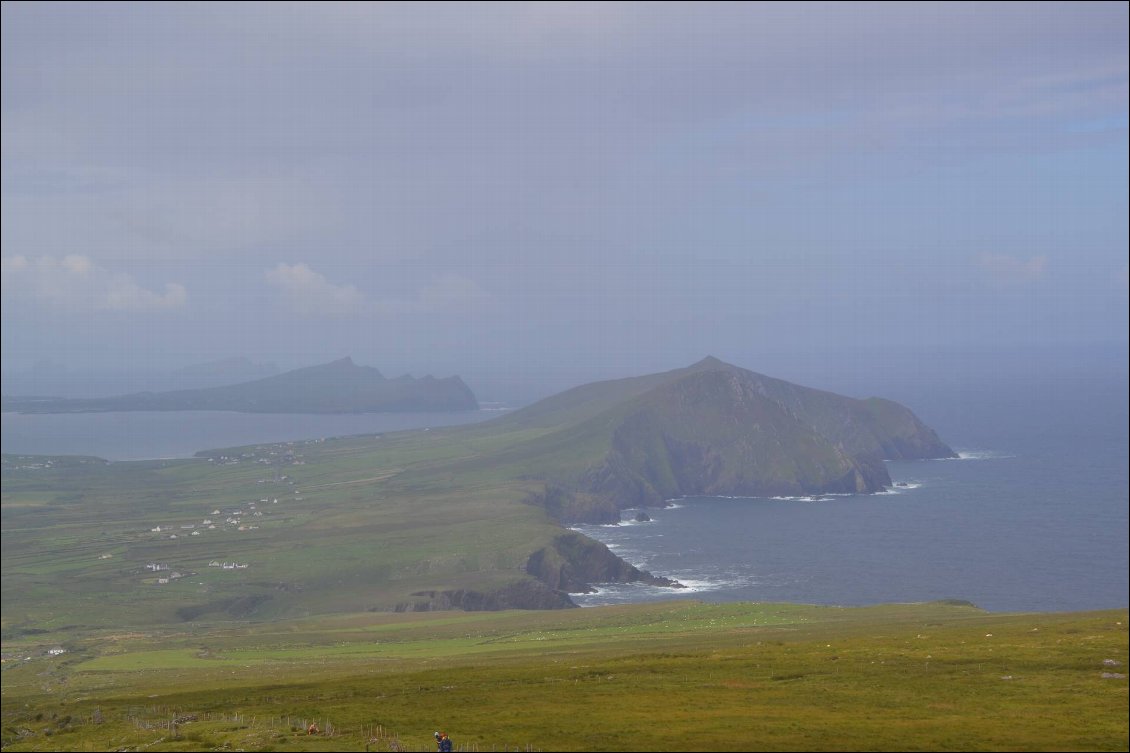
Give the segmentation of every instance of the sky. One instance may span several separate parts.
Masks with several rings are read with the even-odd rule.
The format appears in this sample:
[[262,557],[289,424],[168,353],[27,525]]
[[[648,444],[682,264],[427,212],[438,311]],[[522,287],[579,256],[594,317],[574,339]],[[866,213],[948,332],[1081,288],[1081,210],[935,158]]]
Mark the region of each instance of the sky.
[[2,7],[2,357],[5,374],[50,361],[78,373],[173,368],[237,355],[291,369],[347,356],[390,374],[462,374],[483,398],[543,392],[588,380],[676,368],[710,354],[755,370],[819,382],[837,369],[861,375],[909,361],[958,374],[972,362],[1004,364],[1018,354],[1091,353],[1097,368],[1126,368],[1128,302],[1128,5],[1124,3],[851,3],[153,4],[5,2]]

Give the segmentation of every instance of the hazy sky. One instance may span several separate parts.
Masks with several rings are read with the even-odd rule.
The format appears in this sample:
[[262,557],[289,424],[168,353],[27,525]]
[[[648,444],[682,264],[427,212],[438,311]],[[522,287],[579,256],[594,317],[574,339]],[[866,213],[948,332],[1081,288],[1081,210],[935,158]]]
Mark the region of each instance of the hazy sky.
[[839,359],[930,349],[998,352],[1014,347],[1126,343],[1128,274],[1128,4],[405,4],[81,4],[4,2],[2,14],[3,366],[15,371],[47,357],[76,369],[172,367],[237,355],[293,367],[344,356],[390,371],[558,380],[673,368],[711,353],[759,371],[791,359]]

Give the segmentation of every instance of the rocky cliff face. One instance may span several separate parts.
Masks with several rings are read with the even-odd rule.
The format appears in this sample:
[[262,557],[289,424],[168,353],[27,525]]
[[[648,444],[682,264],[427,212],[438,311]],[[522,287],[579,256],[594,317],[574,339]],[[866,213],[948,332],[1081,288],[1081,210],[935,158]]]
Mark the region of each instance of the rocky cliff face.
[[[569,431],[592,442],[603,442],[610,448],[601,458],[568,478],[562,476],[534,501],[566,523],[617,521],[621,508],[660,505],[670,498],[700,495],[766,496],[877,492],[892,483],[882,460],[954,456],[952,450],[903,406],[882,399],[859,400],[798,386],[708,359],[665,379],[648,377],[646,388],[599,412]],[[622,394],[631,390],[619,381],[615,386]]]
[[605,545],[575,532],[568,532],[557,537],[552,544],[533,553],[527,562],[526,571],[551,588],[561,592],[580,593],[593,592],[592,583],[621,583],[640,582],[659,586],[682,587],[677,582],[642,571],[616,556]]
[[414,600],[397,604],[393,612],[407,612],[442,611],[456,609],[468,611],[497,611],[509,609],[559,609],[576,607],[565,592],[551,588],[544,583],[533,580],[520,580],[500,589],[489,591],[482,591],[470,589],[460,589],[437,591],[432,590],[413,593]]

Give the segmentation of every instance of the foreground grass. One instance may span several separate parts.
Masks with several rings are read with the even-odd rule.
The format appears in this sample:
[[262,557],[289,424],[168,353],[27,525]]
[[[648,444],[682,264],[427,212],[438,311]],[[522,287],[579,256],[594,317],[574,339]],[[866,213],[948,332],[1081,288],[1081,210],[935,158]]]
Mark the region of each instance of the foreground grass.
[[[463,749],[635,750],[1127,750],[1127,680],[1107,675],[1125,674],[1128,647],[1126,610],[1075,614],[989,614],[964,605],[934,604],[849,608],[754,604],[709,605],[686,601],[548,613],[528,612],[408,615],[366,614],[243,626],[199,625],[190,632],[74,635],[62,656],[5,662],[3,677],[3,741],[5,750],[198,749],[295,750],[386,750],[393,739],[404,749],[431,750],[430,731],[445,728]],[[305,736],[299,729],[312,719],[334,736]],[[6,653],[36,648],[27,639],[3,646]]]

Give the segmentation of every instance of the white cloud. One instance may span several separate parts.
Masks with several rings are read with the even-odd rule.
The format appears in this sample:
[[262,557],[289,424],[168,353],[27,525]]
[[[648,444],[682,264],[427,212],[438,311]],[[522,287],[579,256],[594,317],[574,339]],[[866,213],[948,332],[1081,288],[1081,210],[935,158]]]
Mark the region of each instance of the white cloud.
[[18,255],[2,258],[2,287],[4,296],[57,308],[84,311],[154,311],[175,309],[185,307],[188,298],[186,288],[178,283],[165,283],[163,293],[143,288],[129,274],[108,270],[84,255],[72,254],[59,259],[52,256],[44,256],[33,259]]
[[377,316],[389,316],[415,314],[466,314],[475,309],[493,305],[496,299],[472,279],[451,273],[445,274],[411,295],[370,299],[351,284],[338,285],[300,261],[294,264],[280,263],[264,273],[267,282],[282,292],[289,305],[299,313],[337,315],[367,313]]
[[1042,255],[1024,259],[1014,256],[1002,254],[982,254],[978,260],[978,265],[995,283],[1009,285],[1025,284],[1034,282],[1042,277],[1047,265],[1047,257]]
[[280,263],[273,269],[266,271],[265,275],[267,282],[282,291],[289,304],[300,313],[314,313],[341,314],[354,313],[364,308],[366,304],[365,298],[352,284],[336,285],[304,263],[290,264]]

